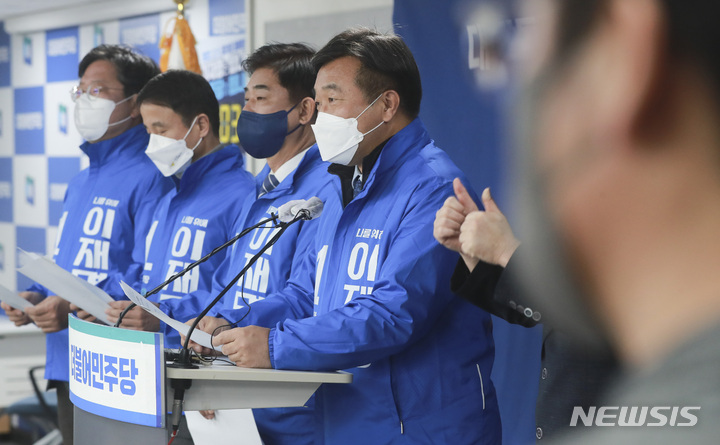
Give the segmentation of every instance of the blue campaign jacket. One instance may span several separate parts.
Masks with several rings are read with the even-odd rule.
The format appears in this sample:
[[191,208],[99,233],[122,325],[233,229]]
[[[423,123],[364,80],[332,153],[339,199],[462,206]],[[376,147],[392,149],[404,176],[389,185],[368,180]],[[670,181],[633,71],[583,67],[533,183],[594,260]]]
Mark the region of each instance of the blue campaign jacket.
[[[240,280],[208,314],[212,316],[224,318],[232,322],[239,320],[248,311],[242,297],[250,304],[284,288],[290,275],[291,269],[304,258],[304,253],[314,240],[317,225],[315,221],[301,221],[291,226],[281,237],[276,244],[263,254],[245,275],[244,280]],[[327,171],[328,164],[322,162],[317,146],[313,145],[306,153],[297,168],[274,189],[257,199],[248,201],[235,227],[237,233],[267,218],[283,204],[292,200],[306,199],[317,196],[324,200],[333,177]],[[213,279],[212,297],[216,296],[277,231],[266,225],[250,233],[233,245],[227,260],[220,266]],[[256,188],[259,192],[263,180],[270,171],[268,165],[256,176]]]
[[[91,144],[85,141],[80,148],[89,156],[90,166],[71,179],[65,196],[54,256],[56,264],[106,291],[116,299],[124,296],[119,284],[120,280],[131,283],[138,279],[142,270],[145,247],[145,238],[154,208],[158,200],[173,187],[172,180],[163,177],[145,154],[149,137],[142,125],[138,125],[111,139]],[[47,353],[45,378],[55,380],[68,381],[69,373],[68,330],[46,335]],[[37,284],[28,289],[47,295],[52,293]]]
[[[302,261],[309,246],[314,240],[318,223],[314,220],[300,222],[291,226],[279,239],[245,274],[245,280],[240,280],[208,314],[234,322],[239,320],[248,310],[242,296],[251,304],[285,287],[292,270]],[[236,233],[266,218],[283,204],[289,201],[317,196],[323,200],[333,178],[327,171],[328,164],[322,162],[316,145],[307,150],[299,166],[274,189],[256,200],[249,200],[237,223]],[[310,445],[315,443],[314,413],[311,400],[305,408],[253,409],[257,427],[265,444],[275,444]],[[232,247],[232,251],[213,277],[212,297],[217,296],[222,290],[276,232],[269,227],[258,229],[242,238]],[[270,170],[266,165],[257,177],[258,190]],[[211,298],[202,305],[208,304]],[[265,326],[271,327],[274,323]]]
[[[163,197],[156,208],[146,242],[148,249],[140,289],[144,293],[156,287],[168,278],[209,253],[234,235],[233,223],[241,212],[243,202],[255,193],[254,177],[243,168],[243,156],[238,147],[231,145],[209,154],[192,163],[179,180],[175,179],[177,186]],[[225,257],[226,251],[221,251],[170,284],[158,293],[149,297],[152,302],[162,302],[162,309],[171,316],[183,321],[198,316],[192,305],[186,305],[185,295],[200,290],[209,290],[212,283],[212,274]],[[180,334],[164,325],[165,337],[165,347],[180,348]]]
[[367,179],[364,190],[343,209],[340,182],[336,177],[318,226],[314,245],[283,291],[253,305],[246,324],[269,324],[272,319],[281,320],[269,333],[270,358],[275,369],[322,370],[344,369],[355,376],[352,385],[323,385],[316,394],[316,409],[322,417],[325,444],[500,444],[501,428],[495,392],[490,377],[494,356],[491,316],[450,293],[449,281],[458,256],[436,243],[432,235],[435,214],[452,191],[452,178],[463,175],[444,153],[434,146],[422,122],[416,119],[387,142]]

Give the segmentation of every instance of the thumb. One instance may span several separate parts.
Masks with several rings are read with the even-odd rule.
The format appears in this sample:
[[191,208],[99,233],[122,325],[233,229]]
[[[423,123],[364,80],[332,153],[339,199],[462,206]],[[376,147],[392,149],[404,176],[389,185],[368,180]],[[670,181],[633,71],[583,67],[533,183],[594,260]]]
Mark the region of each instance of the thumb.
[[217,334],[213,336],[213,340],[212,341],[213,346],[219,346],[228,343],[228,339],[226,339],[225,331],[222,331]]
[[453,186],[455,194],[457,198],[460,203],[464,208],[466,214],[478,210],[477,204],[473,200],[459,178],[455,178],[453,182]]
[[483,206],[487,212],[493,212],[502,213],[495,202],[491,194],[489,186],[483,191],[482,198]]

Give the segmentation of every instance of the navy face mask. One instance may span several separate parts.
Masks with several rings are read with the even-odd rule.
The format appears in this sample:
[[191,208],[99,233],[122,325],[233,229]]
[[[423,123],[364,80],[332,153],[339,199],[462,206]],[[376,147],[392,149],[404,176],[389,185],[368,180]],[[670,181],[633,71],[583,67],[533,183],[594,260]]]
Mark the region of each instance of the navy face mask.
[[302,125],[300,124],[291,131],[287,133],[287,115],[299,104],[297,104],[288,111],[282,110],[274,113],[266,114],[260,114],[243,110],[240,114],[237,124],[237,132],[240,143],[245,151],[254,158],[262,159],[274,156],[281,148],[284,142],[286,136],[297,130]]

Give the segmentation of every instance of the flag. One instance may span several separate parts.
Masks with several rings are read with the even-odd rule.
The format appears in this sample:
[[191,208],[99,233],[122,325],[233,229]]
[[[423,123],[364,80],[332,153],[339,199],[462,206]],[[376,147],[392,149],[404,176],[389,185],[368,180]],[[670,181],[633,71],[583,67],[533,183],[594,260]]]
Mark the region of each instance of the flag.
[[[187,21],[182,14],[178,14],[176,18],[172,18],[165,24],[165,30],[159,44],[161,50],[160,63],[160,67],[162,72],[172,69],[188,70],[202,75],[202,73],[199,63],[197,53],[195,48],[196,42],[189,25]],[[172,30],[168,33],[167,31],[168,27],[172,22]]]

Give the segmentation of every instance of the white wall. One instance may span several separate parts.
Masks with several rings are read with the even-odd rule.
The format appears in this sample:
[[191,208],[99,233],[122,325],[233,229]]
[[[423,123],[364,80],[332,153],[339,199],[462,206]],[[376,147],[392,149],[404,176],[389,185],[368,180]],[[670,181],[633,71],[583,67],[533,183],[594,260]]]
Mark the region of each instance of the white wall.
[[[378,17],[385,22],[390,23],[393,4],[392,0],[262,0],[253,0],[254,13],[251,24],[253,39],[250,44],[255,48],[267,42],[265,29],[268,23],[286,20],[319,17],[342,13],[351,13],[358,12],[361,16],[363,11],[386,7],[387,17]],[[374,23],[355,23],[373,27]]]

